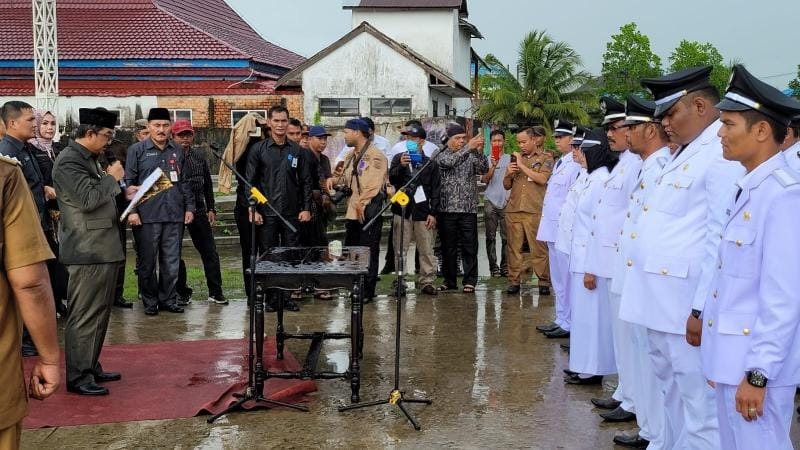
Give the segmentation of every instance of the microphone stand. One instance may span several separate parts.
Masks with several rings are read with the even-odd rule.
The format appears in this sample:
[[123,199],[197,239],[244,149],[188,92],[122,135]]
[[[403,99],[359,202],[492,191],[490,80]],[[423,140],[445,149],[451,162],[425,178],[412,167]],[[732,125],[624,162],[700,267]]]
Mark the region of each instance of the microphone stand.
[[285,407],[308,412],[308,407],[278,401],[266,398],[263,393],[266,371],[263,361],[264,327],[264,293],[262,289],[257,290],[255,268],[258,261],[256,239],[256,225],[252,220],[255,216],[257,204],[266,205],[292,232],[296,232],[296,228],[273,207],[259,190],[253,186],[230,164],[221,157],[218,146],[210,144],[212,154],[220,160],[237,178],[248,190],[250,194],[248,199],[250,223],[250,234],[251,240],[249,274],[250,293],[248,298],[249,312],[248,386],[243,393],[232,394],[238,400],[222,411],[207,419],[207,423],[212,423],[222,416],[234,411],[241,410],[246,411],[243,404],[249,401]]
[[[394,386],[386,399],[358,403],[338,408],[339,412],[387,404],[397,406],[416,430],[420,430],[421,426],[410,414],[403,403],[412,403],[431,404],[433,400],[421,398],[406,398],[404,391],[399,390],[400,366],[400,340],[401,332],[402,300],[406,295],[404,276],[406,253],[404,246],[404,225],[401,221],[400,234],[400,248],[399,267],[396,273],[396,288],[395,292],[396,302],[395,344],[394,367]],[[405,211],[410,199],[408,193],[416,190],[417,186],[411,189],[417,179],[426,168],[434,161],[430,157],[390,199],[383,209],[363,227],[361,231],[367,231],[382,214],[394,204],[400,205],[402,222],[405,220]]]

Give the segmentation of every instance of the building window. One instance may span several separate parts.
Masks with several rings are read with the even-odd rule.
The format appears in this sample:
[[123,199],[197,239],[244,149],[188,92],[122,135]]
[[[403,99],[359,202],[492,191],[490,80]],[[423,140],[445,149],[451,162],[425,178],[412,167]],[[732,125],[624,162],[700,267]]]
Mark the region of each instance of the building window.
[[267,115],[267,110],[242,110],[236,109],[231,111],[231,127],[235,126],[236,123],[249,113],[255,113],[260,115],[261,117],[266,119]]
[[319,107],[320,115],[325,116],[360,116],[359,103],[358,98],[321,98],[319,101]]
[[120,127],[121,125],[122,111],[120,110],[114,109],[110,109],[109,112],[116,114],[116,120],[115,127]]
[[439,105],[438,100],[433,100],[432,103],[432,109],[433,117],[438,117],[439,115]]
[[449,116],[450,114],[450,108],[448,104],[445,104],[444,110],[444,114],[445,116]]
[[173,123],[178,120],[187,120],[192,124],[192,109],[169,109],[171,119]]
[[370,99],[371,109],[371,116],[386,116],[411,115],[411,99],[409,98],[386,99],[382,98],[377,98],[373,99]]

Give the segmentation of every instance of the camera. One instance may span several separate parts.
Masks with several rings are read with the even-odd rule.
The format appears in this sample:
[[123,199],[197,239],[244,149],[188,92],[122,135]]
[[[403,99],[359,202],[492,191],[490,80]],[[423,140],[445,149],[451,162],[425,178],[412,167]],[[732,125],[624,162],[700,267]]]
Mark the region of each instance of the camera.
[[349,186],[344,185],[334,186],[334,194],[330,197],[332,204],[338,204],[344,199],[352,195],[353,191]]

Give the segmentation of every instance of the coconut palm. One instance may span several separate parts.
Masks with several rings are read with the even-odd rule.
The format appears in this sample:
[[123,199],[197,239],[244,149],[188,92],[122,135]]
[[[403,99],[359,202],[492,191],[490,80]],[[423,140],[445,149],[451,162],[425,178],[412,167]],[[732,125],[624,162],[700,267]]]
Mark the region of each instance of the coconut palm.
[[510,124],[542,123],[549,128],[554,119],[561,118],[574,120],[580,123],[587,123],[589,118],[585,110],[588,103],[592,101],[594,94],[590,90],[578,89],[590,79],[589,75],[578,68],[582,65],[580,56],[565,42],[555,42],[543,31],[531,31],[520,43],[518,66],[518,77],[511,73],[491,54],[486,56],[487,65],[492,68],[492,73],[482,78],[480,88],[480,103],[476,114],[478,118],[494,123]]

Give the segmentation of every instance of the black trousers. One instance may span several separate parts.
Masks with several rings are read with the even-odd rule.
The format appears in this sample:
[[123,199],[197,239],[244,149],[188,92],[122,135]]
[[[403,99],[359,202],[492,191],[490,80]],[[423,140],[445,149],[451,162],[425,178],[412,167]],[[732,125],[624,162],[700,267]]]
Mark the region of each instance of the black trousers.
[[394,223],[393,219],[390,224],[387,247],[387,252],[385,256],[384,268],[382,272],[395,272],[395,255],[393,239],[394,229]]
[[[123,299],[124,286],[125,278],[126,260],[122,260],[118,265],[114,294],[115,300]],[[123,253],[127,255],[127,242],[126,235],[127,219],[126,221],[120,222],[118,227],[120,239],[122,245]],[[135,240],[134,242],[134,249],[136,249]]]
[[440,213],[438,219],[439,237],[440,235],[444,284],[451,287],[457,287],[457,272],[458,250],[461,250],[463,269],[463,285],[476,285],[478,276],[477,254],[478,250],[477,214],[471,213]]
[[[222,283],[220,263],[219,257],[216,249],[214,237],[211,225],[205,212],[203,212],[195,215],[193,222],[186,226],[188,230],[194,246],[200,255],[202,262],[209,296],[217,296],[222,295]],[[188,289],[185,263],[181,259],[177,288],[177,292],[183,292]]]
[[[240,245],[242,257],[242,268],[246,294],[250,299],[250,278],[247,273],[250,262],[252,240],[251,239],[251,224],[249,220],[249,215],[248,208],[237,205],[234,209],[234,215],[239,235]],[[258,237],[260,232],[261,226],[256,226],[256,252],[262,251],[258,243]]]
[[45,234],[49,246],[56,258],[46,261],[47,266],[55,303],[57,305],[67,298],[67,292],[69,275],[64,265],[59,262],[59,245],[54,239],[51,231],[46,231]]
[[374,298],[378,272],[379,257],[382,223],[383,219],[381,218],[374,222],[372,226],[366,231],[362,231],[363,224],[356,220],[346,220],[346,227],[345,246],[362,246],[369,247],[370,251],[370,258],[368,272],[366,277],[363,298]]
[[326,246],[328,242],[326,233],[327,225],[323,217],[317,215],[309,222],[300,223],[299,234],[300,245],[306,247]]
[[300,224],[296,216],[284,216],[299,232],[293,232],[287,228],[283,221],[276,216],[263,216],[263,224],[258,233],[259,244],[265,249],[276,247],[296,247],[300,246],[299,236]]
[[[159,306],[175,305],[177,300],[176,290],[181,254],[181,243],[183,235],[184,226],[183,222],[161,222],[157,223],[144,223],[140,228],[138,236],[139,240],[138,245],[140,258],[138,272],[139,288],[145,308],[154,309]],[[155,274],[158,266],[158,276]]]

